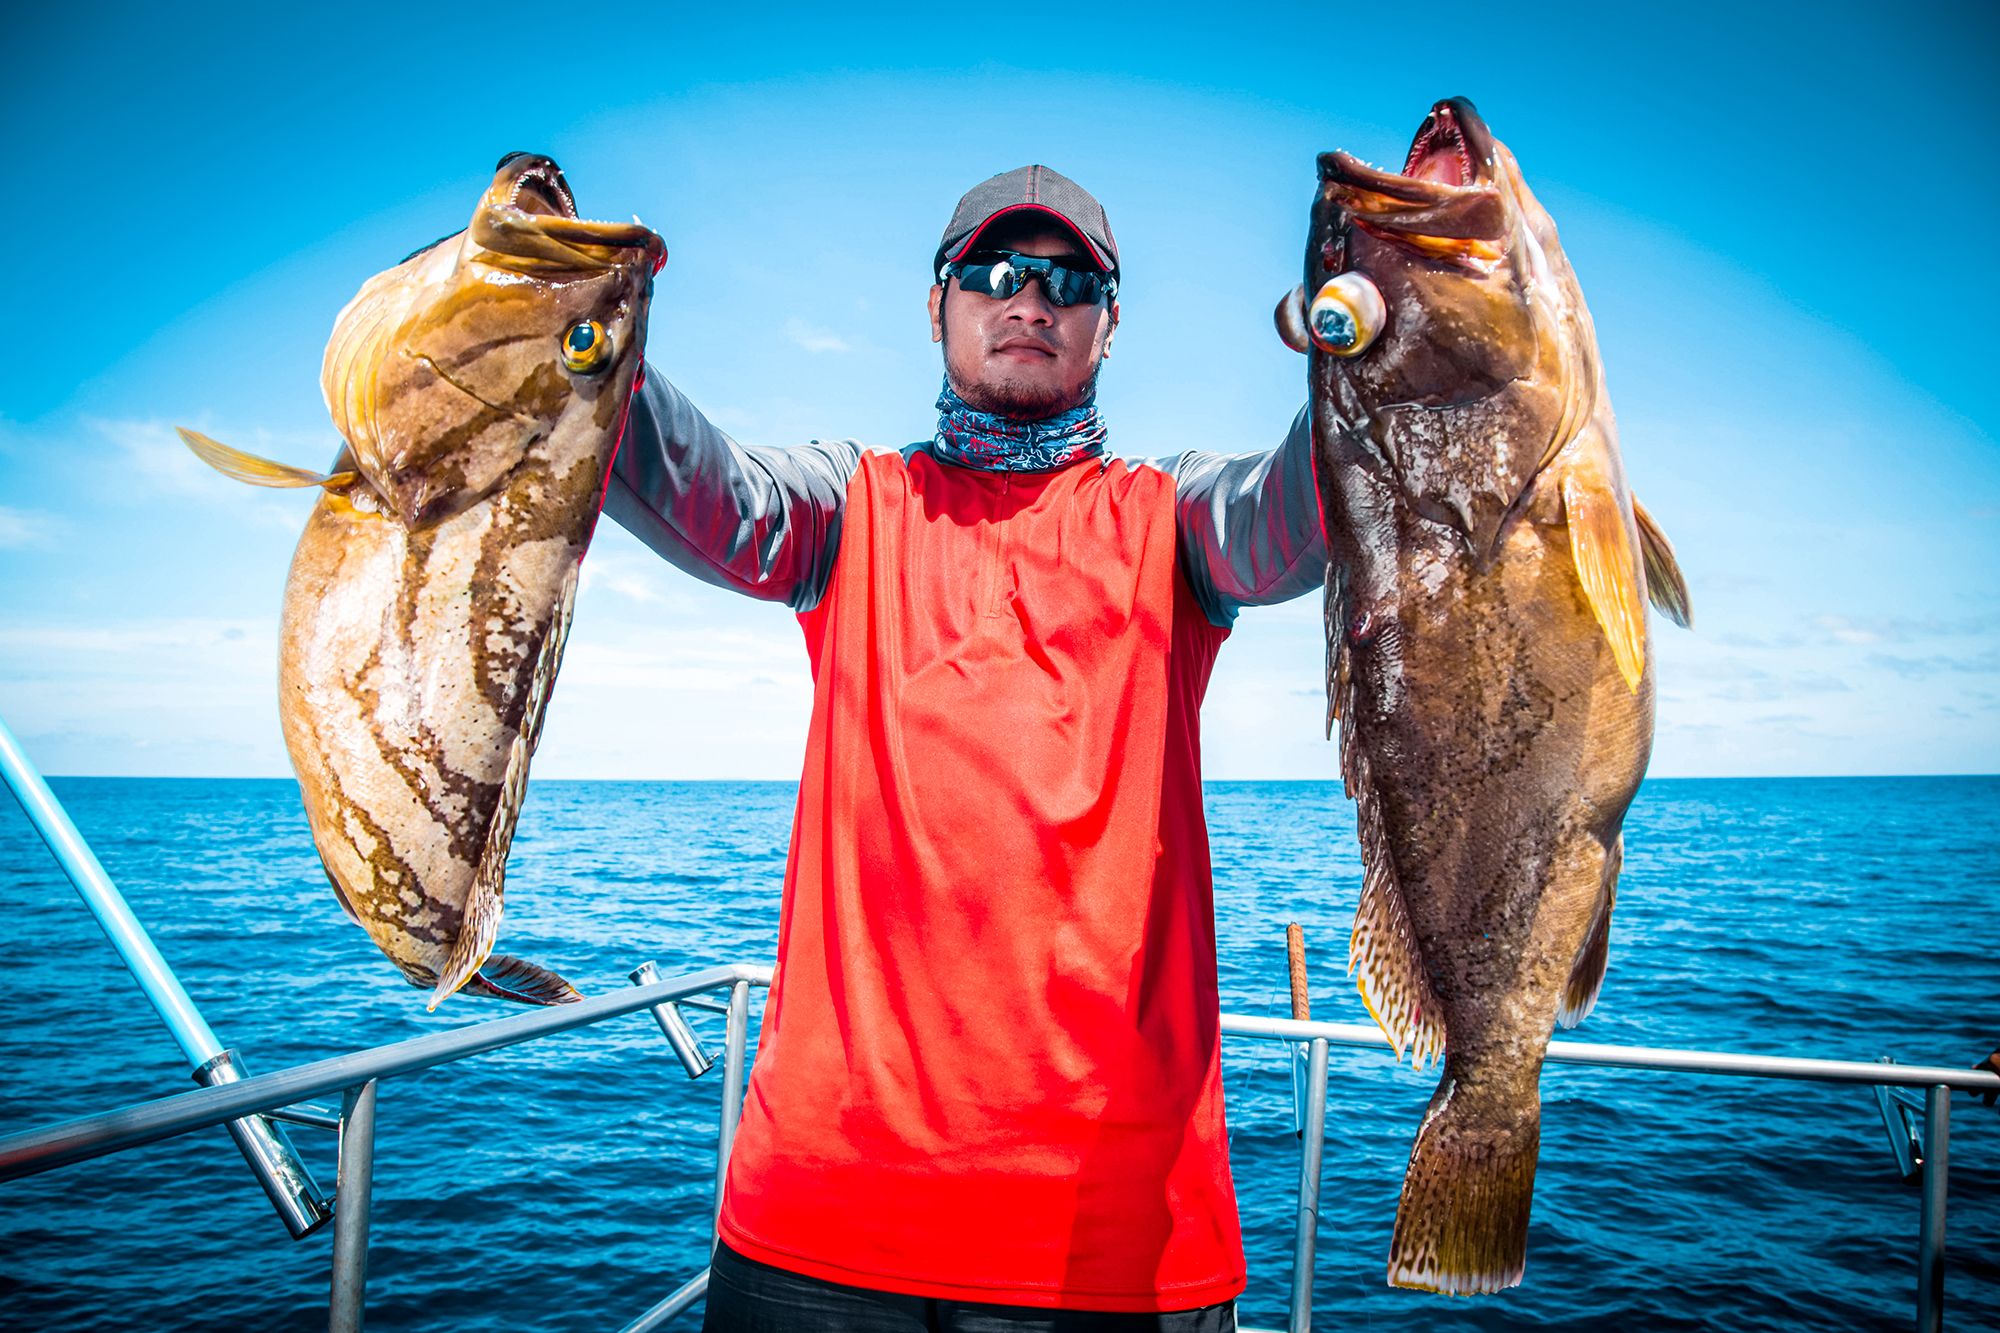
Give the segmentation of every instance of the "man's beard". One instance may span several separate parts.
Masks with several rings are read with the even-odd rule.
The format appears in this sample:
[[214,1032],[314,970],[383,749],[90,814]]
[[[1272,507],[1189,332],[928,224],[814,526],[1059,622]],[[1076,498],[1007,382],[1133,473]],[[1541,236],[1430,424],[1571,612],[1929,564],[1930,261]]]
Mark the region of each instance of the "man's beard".
[[964,384],[952,372],[947,337],[944,342],[944,358],[949,382],[954,392],[973,409],[1022,421],[1044,420],[1088,403],[1094,398],[1101,361],[1094,366],[1083,381],[1068,388],[1021,382],[1005,376],[991,377],[978,384]]

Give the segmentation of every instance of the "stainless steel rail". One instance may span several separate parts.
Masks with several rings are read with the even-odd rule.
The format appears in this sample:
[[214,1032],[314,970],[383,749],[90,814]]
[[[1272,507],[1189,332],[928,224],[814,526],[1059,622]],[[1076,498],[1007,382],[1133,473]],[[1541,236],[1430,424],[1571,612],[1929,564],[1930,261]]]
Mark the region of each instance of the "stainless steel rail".
[[[0,774],[191,1064],[193,1078],[205,1086],[241,1080],[245,1072],[236,1052],[223,1046],[85,840],[3,720],[0,720]],[[301,1238],[323,1225],[331,1215],[327,1200],[295,1152],[283,1128],[260,1114],[228,1120],[226,1128],[293,1237]]]
[[[272,1114],[336,1090],[342,1093],[340,1160],[329,1326],[338,1333],[357,1333],[362,1326],[372,1173],[377,1082],[643,1010],[652,1010],[692,1078],[710,1065],[690,1058],[668,1014],[680,1020],[680,1006],[726,1011],[728,1023],[717,1147],[717,1201],[741,1104],[747,1051],[749,989],[771,982],[771,968],[741,964],[707,969],[558,1007],[509,1016],[0,1138],[0,1181],[23,1177],[259,1113]],[[1550,1062],[1690,1074],[1774,1078],[1925,1090],[1923,1196],[1919,1238],[1918,1327],[1926,1331],[1941,1328],[1949,1093],[2000,1091],[2000,1077],[1984,1071],[1553,1041],[1547,1051]],[[1378,1030],[1369,1025],[1222,1015],[1223,1034],[1303,1047],[1307,1073],[1298,1088],[1302,1148],[1288,1330],[1301,1333],[1309,1328],[1330,1046],[1341,1045],[1388,1053]],[[709,1277],[705,1269],[629,1326],[624,1333],[650,1333],[703,1297]],[[726,1007],[696,997],[726,989]],[[657,971],[640,968],[634,980],[657,976]]]
[[[1759,1077],[1878,1086],[1926,1088],[1937,1086],[1964,1092],[2000,1091],[2000,1075],[1977,1069],[1759,1055],[1696,1050],[1553,1041],[1547,1047],[1548,1062],[1669,1072]],[[1388,1051],[1381,1031],[1373,1025],[1223,1014],[1220,1025],[1224,1034],[1304,1044],[1320,1038],[1332,1044]]]
[[[1944,1243],[1948,1165],[1949,1095],[1952,1091],[1979,1093],[2000,1091],[2000,1075],[1975,1069],[1741,1054],[1737,1053],[1552,1041],[1545,1057],[1551,1063],[1720,1076],[1768,1078],[1889,1088],[1923,1088],[1926,1098],[1916,1309],[1918,1333],[1935,1333],[1942,1328]],[[1224,1014],[1222,1032],[1253,1039],[1310,1044],[1317,1056],[1327,1043],[1382,1050],[1384,1038],[1375,1026]],[[1292,1329],[1302,1329],[1298,1286],[1310,1283],[1311,1245],[1302,1243],[1298,1252],[1304,1258],[1294,1276]],[[1304,1123],[1323,1122],[1324,1067],[1307,1085],[1318,1104],[1305,1110]],[[1305,1215],[1303,1182],[1301,1216]]]
[[53,1125],[44,1129],[0,1137],[0,1183],[219,1124],[241,1116],[355,1088],[368,1081],[391,1078],[563,1032],[740,981],[768,985],[770,969],[746,964],[707,969],[659,984],[590,997],[579,1002],[543,1008],[294,1067]]

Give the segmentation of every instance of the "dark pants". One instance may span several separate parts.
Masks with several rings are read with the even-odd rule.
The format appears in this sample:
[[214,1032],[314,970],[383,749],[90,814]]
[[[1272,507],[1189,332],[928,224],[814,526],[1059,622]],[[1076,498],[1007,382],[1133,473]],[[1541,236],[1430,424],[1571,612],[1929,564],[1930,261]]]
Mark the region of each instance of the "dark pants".
[[847,1286],[799,1275],[752,1260],[720,1244],[713,1257],[703,1333],[792,1333],[796,1330],[831,1333],[1232,1333],[1236,1328],[1233,1302],[1165,1314],[1099,1313],[930,1299]]

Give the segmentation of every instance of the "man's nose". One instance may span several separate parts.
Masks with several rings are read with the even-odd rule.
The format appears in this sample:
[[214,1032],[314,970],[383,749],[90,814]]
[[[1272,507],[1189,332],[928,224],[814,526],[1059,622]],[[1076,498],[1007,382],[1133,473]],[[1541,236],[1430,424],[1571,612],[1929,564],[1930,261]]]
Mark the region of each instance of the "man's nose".
[[1021,319],[1038,324],[1053,325],[1056,308],[1048,295],[1043,282],[1038,276],[1029,280],[1011,297],[1006,300],[1005,317]]

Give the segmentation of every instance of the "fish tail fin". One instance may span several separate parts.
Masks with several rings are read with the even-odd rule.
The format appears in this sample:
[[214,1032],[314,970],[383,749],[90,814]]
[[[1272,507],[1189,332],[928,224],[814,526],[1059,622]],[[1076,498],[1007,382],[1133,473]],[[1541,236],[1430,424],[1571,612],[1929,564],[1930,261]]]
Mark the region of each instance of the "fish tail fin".
[[1526,1096],[1480,1096],[1452,1076],[1448,1064],[1445,1078],[1433,1097],[1413,1147],[1396,1216],[1387,1271],[1389,1285],[1461,1295],[1497,1292],[1521,1283],[1539,1142],[1539,1101],[1530,1085]]
[[492,954],[466,981],[463,988],[466,993],[528,1004],[553,1005],[579,1001],[583,997],[566,979],[554,972],[520,958],[503,954]]
[[1564,1029],[1574,1028],[1593,1010],[1604,982],[1608,961],[1609,926],[1615,903],[1617,881],[1622,863],[1622,834],[1614,843],[1606,859],[1601,891],[1593,921],[1580,946],[1556,1019]]
[[177,433],[183,442],[196,456],[216,470],[233,479],[248,484],[270,487],[293,488],[316,486],[331,488],[344,486],[354,481],[358,474],[350,469],[329,474],[282,464],[233,448],[196,431],[176,427]]
[[1637,525],[1649,599],[1655,607],[1681,628],[1691,628],[1692,617],[1689,593],[1670,540],[1635,495],[1632,502]]

